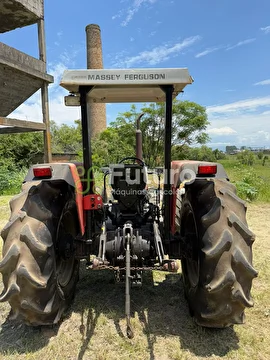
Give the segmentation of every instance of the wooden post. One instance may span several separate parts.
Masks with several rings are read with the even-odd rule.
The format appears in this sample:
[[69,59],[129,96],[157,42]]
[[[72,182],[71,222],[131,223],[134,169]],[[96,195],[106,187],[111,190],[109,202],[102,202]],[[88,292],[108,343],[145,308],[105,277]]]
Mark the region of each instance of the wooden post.
[[[44,162],[52,162],[51,146],[50,129],[49,108],[48,87],[48,83],[44,81],[41,90],[42,109],[43,117],[43,122],[47,128],[44,132]],[[39,59],[45,63],[45,70],[46,68],[46,51],[45,36],[44,19],[38,19],[38,30],[39,52]]]

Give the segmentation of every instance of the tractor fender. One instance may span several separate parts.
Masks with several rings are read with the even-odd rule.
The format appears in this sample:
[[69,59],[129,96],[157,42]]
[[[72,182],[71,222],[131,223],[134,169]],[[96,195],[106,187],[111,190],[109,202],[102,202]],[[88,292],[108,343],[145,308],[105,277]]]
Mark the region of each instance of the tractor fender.
[[[46,163],[44,164],[38,164],[33,166],[29,169],[27,174],[23,182],[24,183],[34,182],[38,180],[40,181],[59,182],[65,182],[75,189],[75,193],[76,201],[77,211],[80,227],[81,234],[83,235],[85,231],[85,222],[83,201],[83,197],[84,193],[83,191],[84,187],[82,182],[88,180],[85,180],[83,164],[79,163]],[[35,177],[34,173],[34,169],[39,168],[51,168],[51,176],[39,177]]]
[[[170,220],[172,235],[175,231],[175,218],[176,210],[177,194],[177,190],[183,182],[185,172],[190,174],[194,177],[192,182],[194,181],[198,181],[216,179],[224,179],[229,180],[228,176],[222,164],[216,163],[203,161],[189,160],[175,160],[177,161],[172,161],[171,166],[171,179],[172,189],[171,212],[171,222]],[[211,166],[216,164],[217,170],[215,174],[207,175],[198,175],[198,166]],[[185,185],[188,186],[188,181]]]
[[[192,171],[195,176],[195,179],[207,179],[211,178],[220,179],[228,179],[228,176],[222,164],[216,163],[203,161],[189,160],[175,160],[177,161],[172,161],[171,166],[173,177],[173,184],[174,188],[178,188],[179,187],[181,183],[181,179],[180,175],[186,170]],[[213,166],[211,165],[215,165],[217,166],[217,170],[216,174],[201,176],[203,175],[198,175],[198,167],[201,166]]]

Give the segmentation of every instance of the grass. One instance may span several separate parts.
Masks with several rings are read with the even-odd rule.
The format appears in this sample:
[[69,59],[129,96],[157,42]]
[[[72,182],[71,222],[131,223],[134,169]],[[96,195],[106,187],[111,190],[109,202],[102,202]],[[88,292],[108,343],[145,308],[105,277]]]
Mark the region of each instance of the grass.
[[10,213],[9,205],[8,203],[12,196],[0,196],[0,228],[1,230],[7,221],[9,217]]
[[[0,303],[0,359],[7,360],[23,359],[64,360],[68,359],[119,360],[175,360],[218,359],[248,360],[253,359],[265,360],[270,359],[270,345],[269,341],[270,329],[270,243],[268,238],[270,231],[270,204],[248,204],[248,219],[250,227],[257,236],[254,246],[254,264],[260,275],[254,282],[253,291],[255,307],[246,311],[246,324],[232,327],[222,330],[204,329],[196,326],[189,315],[188,308],[184,298],[181,274],[168,274],[161,272],[154,272],[145,275],[143,288],[132,289],[132,323],[136,335],[131,341],[125,337],[124,300],[124,287],[115,285],[112,274],[106,271],[92,272],[86,271],[83,262],[81,266],[81,277],[78,284],[76,297],[63,322],[56,327],[36,328],[28,327],[18,322],[11,321],[8,316],[11,307],[6,303]],[[1,226],[9,219],[8,202],[9,197],[0,197]]]
[[[257,189],[258,193],[256,200],[259,203],[270,202],[270,162],[268,161],[265,166],[262,166],[262,161],[257,160],[252,166],[243,165],[237,160],[235,156],[232,156],[227,158],[229,159],[219,161],[224,167],[231,181],[235,183],[243,181],[246,178],[250,185],[256,189]],[[240,195],[246,200],[247,200],[241,193]]]
[[[132,289],[132,323],[135,333],[134,339],[130,340],[126,338],[126,332],[124,312],[124,287],[114,284],[113,275],[108,271],[90,272],[85,270],[84,262],[81,266],[81,276],[77,288],[75,300],[62,322],[55,327],[33,328],[9,319],[10,306],[6,303],[0,303],[0,360],[30,359],[59,360],[65,359],[122,360],[175,360],[218,359],[247,360],[254,359],[265,360],[270,359],[270,303],[270,243],[268,239],[270,231],[270,197],[270,171],[269,164],[263,167],[258,161],[252,168],[238,164],[233,157],[229,159],[221,161],[229,175],[230,179],[235,182],[242,180],[244,172],[248,172],[259,188],[259,195],[256,201],[248,205],[248,220],[250,228],[256,235],[253,251],[255,268],[259,271],[259,277],[254,280],[252,292],[255,303],[255,307],[246,311],[246,324],[232,327],[223,330],[205,329],[196,326],[190,316],[184,296],[181,274],[167,274],[163,272],[154,272],[145,274],[143,288]],[[8,202],[12,196],[0,196],[0,229],[5,225],[9,216]],[[0,290],[4,287],[0,284]]]

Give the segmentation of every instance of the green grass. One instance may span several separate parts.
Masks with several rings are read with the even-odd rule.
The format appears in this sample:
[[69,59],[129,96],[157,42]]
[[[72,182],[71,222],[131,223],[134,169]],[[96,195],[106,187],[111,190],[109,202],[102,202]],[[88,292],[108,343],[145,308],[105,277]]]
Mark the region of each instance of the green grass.
[[[247,178],[249,183],[253,187],[258,190],[258,195],[256,201],[260,203],[263,202],[270,202],[270,162],[266,163],[266,165],[262,167],[262,161],[257,160],[252,166],[244,165],[237,161],[236,157],[233,156],[228,159],[219,161],[224,167],[231,181],[237,184]],[[249,200],[239,191],[244,200]],[[239,185],[239,190],[241,190]]]
[[[61,359],[126,360],[193,360],[200,359],[247,360],[256,359],[265,360],[270,359],[270,345],[269,341],[270,329],[270,244],[269,240],[270,226],[270,186],[270,165],[264,167],[258,162],[252,167],[241,165],[233,158],[221,161],[233,182],[241,181],[246,172],[250,173],[259,189],[258,199],[248,206],[248,222],[251,229],[257,236],[253,249],[254,266],[259,272],[259,277],[254,280],[252,292],[255,303],[254,308],[246,310],[246,324],[232,327],[222,330],[204,329],[197,326],[190,316],[184,296],[181,274],[167,274],[163,272],[154,272],[145,275],[143,288],[132,290],[132,323],[136,336],[131,340],[126,338],[124,310],[124,287],[114,285],[112,273],[106,272],[86,272],[84,262],[81,266],[81,274],[74,302],[61,323],[55,327],[33,328],[9,319],[10,307],[8,303],[0,303],[0,360],[42,359],[47,360]],[[0,229],[7,223],[10,214],[8,202],[12,196],[0,196]],[[0,280],[0,293],[3,286]],[[101,176],[97,183],[101,183]]]
[[9,200],[13,197],[11,196],[0,196],[0,229],[2,229],[7,221],[10,215]]
[[[184,296],[181,274],[167,274],[163,272],[154,272],[145,275],[143,288],[132,289],[132,323],[136,336],[131,340],[126,338],[124,310],[124,287],[114,285],[112,273],[106,271],[92,272],[85,270],[85,264],[81,264],[81,273],[74,302],[61,323],[55,327],[33,328],[8,319],[10,308],[8,303],[0,303],[0,359],[7,360],[39,359],[50,360],[83,359],[90,360],[179,360],[214,359],[233,360],[270,359],[270,345],[269,341],[270,325],[270,244],[269,240],[270,226],[270,204],[248,204],[248,219],[251,229],[257,236],[254,246],[254,266],[259,272],[259,277],[254,280],[253,285],[254,308],[246,310],[246,324],[232,327],[223,330],[203,329],[192,322]],[[8,204],[9,197],[0,197],[1,215],[1,223],[6,223],[9,217]]]

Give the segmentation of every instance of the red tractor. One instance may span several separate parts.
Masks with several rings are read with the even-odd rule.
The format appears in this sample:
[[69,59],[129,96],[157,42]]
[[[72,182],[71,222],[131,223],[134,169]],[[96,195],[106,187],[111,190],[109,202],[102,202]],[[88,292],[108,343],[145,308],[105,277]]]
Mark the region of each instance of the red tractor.
[[[192,80],[187,69],[129,69],[125,70],[72,70],[64,73],[61,85],[72,93],[65,99],[67,105],[81,106],[83,149],[83,164],[65,163],[55,163],[36,165],[30,168],[22,186],[22,192],[10,201],[11,217],[1,234],[4,241],[3,258],[0,264],[4,287],[0,300],[9,302],[14,316],[33,326],[56,324],[75,295],[76,284],[79,278],[80,259],[87,259],[87,269],[109,268],[115,272],[117,279],[125,281],[127,332],[128,337],[134,336],[130,324],[130,288],[132,284],[141,284],[143,271],[155,269],[166,271],[178,271],[177,259],[181,259],[184,288],[190,312],[200,326],[220,328],[244,322],[244,308],[254,306],[250,293],[253,278],[258,274],[252,265],[252,244],[255,237],[246,224],[246,205],[236,194],[235,187],[231,184],[221,164],[195,161],[171,161],[172,100]],[[92,168],[90,125],[91,120],[87,115],[87,101],[98,102],[166,102],[164,151],[165,157],[163,173],[164,187],[158,185],[156,197],[151,196],[147,183],[148,170],[142,158],[140,129],[137,130],[137,155],[133,158],[126,158],[104,170],[104,195],[96,194]],[[110,175],[111,199],[106,197],[106,178]]]

